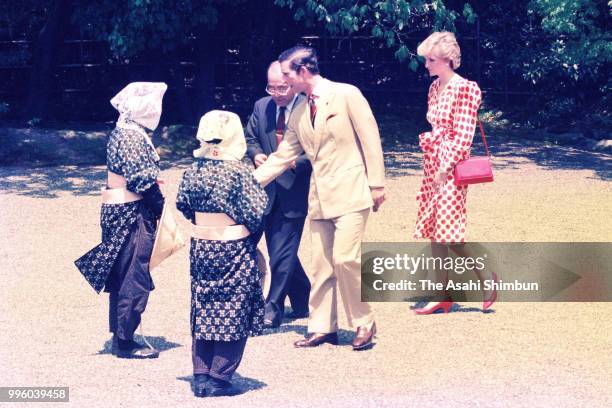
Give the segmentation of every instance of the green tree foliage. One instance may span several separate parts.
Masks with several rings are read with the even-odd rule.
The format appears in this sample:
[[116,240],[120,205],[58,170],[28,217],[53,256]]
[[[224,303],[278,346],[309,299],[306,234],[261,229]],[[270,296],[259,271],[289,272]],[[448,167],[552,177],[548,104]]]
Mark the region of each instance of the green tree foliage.
[[578,122],[598,123],[608,127],[612,122],[609,117],[609,96],[612,84],[609,74],[612,57],[612,44],[609,29],[612,22],[612,3],[599,0],[523,0],[515,3],[524,3],[524,13],[517,9],[517,14],[510,16],[512,27],[511,35],[515,44],[510,48],[507,60],[512,70],[520,73],[525,80],[541,93],[539,100],[539,114],[536,120],[538,125],[567,126],[568,118],[576,118]]
[[[446,30],[455,31],[455,21],[462,15],[457,11],[446,6],[446,1],[436,0],[429,1],[417,0],[408,1],[404,0],[372,0],[359,2],[347,0],[324,0],[320,1],[308,0],[274,0],[277,5],[294,9],[294,20],[303,21],[308,25],[322,24],[331,35],[349,35],[358,33],[372,36],[379,39],[386,47],[396,49],[395,56],[400,61],[407,61],[414,71],[418,66],[417,57],[413,49],[408,46],[407,41],[410,34],[428,28],[432,30]],[[469,22],[473,22],[476,16],[468,3],[463,2],[462,13],[463,17]]]
[[162,54],[170,52],[186,42],[193,36],[194,30],[201,28],[214,30],[219,18],[219,7],[226,6],[237,6],[246,0],[130,0],[123,1],[105,0],[86,0],[78,3],[74,16],[74,21],[87,31],[91,32],[96,39],[108,41],[114,54],[118,56],[131,56],[147,50],[161,50]]
[[[393,49],[398,60],[406,62],[415,71],[420,63],[415,54],[417,41],[430,31],[444,29],[458,32],[459,41],[479,32],[478,61],[475,49],[466,47],[465,57],[480,62],[478,72],[483,86],[499,90],[511,88],[536,98],[524,101],[532,115],[544,123],[566,123],[568,117],[582,117],[612,126],[609,110],[612,81],[609,76],[612,53],[611,33],[612,1],[596,0],[498,0],[494,1],[460,0],[219,0],[24,0],[19,1],[0,1],[0,33],[8,40],[33,40],[35,47],[9,47],[1,53],[0,62],[5,66],[22,66],[28,62],[32,67],[31,79],[39,77],[39,81],[30,83],[28,99],[44,107],[48,105],[41,90],[53,81],[53,55],[60,53],[62,36],[69,29],[75,31],[66,21],[74,22],[86,33],[85,37],[106,41],[117,59],[143,55],[172,66],[174,90],[185,86],[184,75],[176,51],[197,36],[198,41],[191,41],[196,59],[197,94],[212,98],[215,78],[214,59],[217,37],[229,34],[217,28],[219,21],[234,22],[232,28],[238,36],[248,35],[249,43],[236,51],[235,59],[263,67],[253,78],[264,78],[266,65],[288,38],[302,34],[301,27],[291,27],[291,16],[302,25],[313,27],[310,34],[327,33],[340,37],[356,35],[378,38],[379,46]],[[41,109],[32,109],[30,116],[38,116]],[[596,112],[595,116],[584,116],[585,112]],[[189,95],[180,97],[189,102]]]
[[602,70],[612,61],[612,46],[609,29],[611,23],[612,1],[606,5],[603,1],[585,0],[531,0],[528,6],[528,14],[540,20],[539,25],[532,30],[537,33],[539,31],[547,37],[547,41],[537,44],[536,49],[531,49],[519,55],[529,65],[525,72],[525,77],[535,83],[550,75],[572,81],[578,81],[600,79],[601,74],[608,74]]

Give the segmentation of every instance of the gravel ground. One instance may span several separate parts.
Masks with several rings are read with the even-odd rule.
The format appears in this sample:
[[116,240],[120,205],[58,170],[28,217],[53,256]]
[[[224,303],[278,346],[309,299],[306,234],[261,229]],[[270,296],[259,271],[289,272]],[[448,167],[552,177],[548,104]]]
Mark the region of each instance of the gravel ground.
[[[118,360],[111,355],[106,319],[107,296],[94,294],[71,262],[99,242],[99,189],[103,185],[104,167],[0,168],[0,328],[0,386],[69,386],[71,406],[159,406],[270,407],[380,407],[427,406],[468,407],[612,407],[610,383],[612,339],[612,305],[608,303],[497,303],[493,313],[481,314],[478,304],[464,304],[449,315],[415,316],[407,303],[374,303],[379,335],[374,349],[355,353],[350,348],[351,335],[340,305],[341,346],[326,345],[310,350],[294,349],[291,343],[306,332],[306,320],[286,321],[282,328],[250,340],[235,383],[247,391],[241,396],[211,400],[195,400],[190,389],[189,279],[186,247],[154,272],[155,287],[143,322],[148,340],[163,351],[159,359],[147,361]],[[468,196],[468,239],[484,241],[612,241],[610,156],[584,152],[565,147],[522,147],[519,155],[512,144],[496,151],[496,183],[472,187]],[[372,241],[413,241],[411,233],[416,213],[415,195],[420,181],[416,151],[387,151],[389,167],[388,200],[380,212],[370,217],[366,239]],[[173,198],[185,162],[162,172],[167,181],[166,194]],[[310,241],[307,227],[300,252],[307,271],[310,264]]]

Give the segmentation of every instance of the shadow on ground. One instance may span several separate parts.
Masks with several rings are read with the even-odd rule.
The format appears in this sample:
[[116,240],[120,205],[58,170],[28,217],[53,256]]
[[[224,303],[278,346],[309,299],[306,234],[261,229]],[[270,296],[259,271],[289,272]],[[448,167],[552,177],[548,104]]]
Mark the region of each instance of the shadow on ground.
[[[593,179],[612,180],[612,155],[607,151],[594,151],[588,147],[594,142],[587,139],[578,141],[570,145],[547,140],[529,130],[508,132],[496,130],[488,133],[488,141],[494,160],[496,170],[516,169],[527,160],[549,170],[590,170],[594,172]],[[63,165],[55,167],[0,167],[0,191],[39,198],[55,198],[63,192],[78,196],[98,195],[100,189],[104,187],[105,166],[91,166]],[[392,135],[383,139],[383,148],[385,157],[386,173],[388,177],[399,177],[407,175],[421,176],[422,172],[422,157],[416,130],[412,129],[409,134],[394,128]],[[185,136],[162,137],[157,138],[160,143],[162,170],[191,163],[190,151],[196,144]],[[485,154],[482,141],[477,135],[474,140],[472,152],[473,156]]]
[[[461,312],[462,313],[472,313],[477,312],[486,314],[495,313],[495,309],[489,309],[485,310],[481,308],[473,307],[465,307],[455,302],[462,300],[457,300],[453,297],[454,301],[449,313]],[[415,309],[423,308],[428,305],[428,300],[424,299],[419,299],[412,305],[408,307],[413,314]],[[443,310],[440,309],[431,314],[444,314]]]
[[[237,373],[235,373],[232,379],[232,384],[241,391],[240,395],[244,394],[250,391],[258,390],[267,386],[267,384],[258,380],[251,378],[242,376]],[[189,376],[177,377],[178,380],[188,382],[190,383],[190,387],[192,392],[194,391],[194,379],[193,375]]]
[[[56,198],[62,193],[67,193],[77,196],[99,196],[101,189],[105,187],[106,177],[106,168],[102,166],[60,166],[56,167],[42,167],[34,168],[16,167],[0,168],[0,192],[38,198]],[[166,160],[160,167],[165,170],[174,166],[191,164],[191,159]]]
[[[495,160],[495,169],[515,169],[527,159],[537,165],[550,170],[590,170],[594,171],[596,179],[607,180],[612,180],[612,153],[592,150],[588,147],[594,142],[589,140],[574,145],[556,144],[550,141],[541,140],[534,137],[521,139],[521,136],[515,133],[511,135],[498,132],[487,136],[490,151]],[[385,157],[386,173],[388,177],[398,177],[409,174],[422,174],[422,161],[420,148],[416,142],[407,143],[396,140],[386,140],[383,146]],[[476,156],[481,156],[486,154],[481,138],[477,134],[474,139],[471,155]]]
[[[519,141],[500,138],[500,143],[491,147],[491,153],[496,159],[496,166],[501,164],[502,168],[517,168],[518,164],[516,157],[527,159],[542,167],[552,170],[590,170],[594,171],[596,179],[607,180],[612,180],[612,154],[604,152],[590,150],[585,147],[578,147],[531,140]],[[476,149],[473,154],[484,154],[483,149]]]
[[[263,335],[273,335],[286,333],[290,332],[294,332],[299,335],[302,337],[297,337],[292,341],[296,341],[306,336],[307,332],[307,325],[298,325],[288,324],[284,323],[284,324],[277,328],[269,329],[264,329]],[[339,345],[351,345],[354,335],[354,331],[339,329],[338,332]]]
[[106,174],[106,169],[101,167],[58,166],[60,167],[20,168],[9,168],[1,169],[0,188],[2,192],[38,198],[56,198],[61,193],[66,192],[78,196],[97,196],[105,184]]
[[[144,336],[147,342],[161,353],[168,350],[179,347],[182,347],[183,345],[178,343],[167,341],[164,336]],[[96,353],[99,355],[112,354],[112,338],[104,342],[103,348]],[[144,345],[144,343],[139,335],[135,335],[134,340]]]

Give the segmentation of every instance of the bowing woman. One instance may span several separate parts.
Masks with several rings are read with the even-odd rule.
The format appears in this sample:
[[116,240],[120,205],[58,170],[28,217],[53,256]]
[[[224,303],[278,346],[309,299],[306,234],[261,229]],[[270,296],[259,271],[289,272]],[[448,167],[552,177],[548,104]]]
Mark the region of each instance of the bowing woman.
[[260,280],[256,248],[263,231],[263,218],[268,198],[263,188],[257,183],[247,162],[243,161],[247,147],[240,119],[235,113],[223,111],[210,111],[201,118],[197,135],[202,147],[194,151],[195,161],[182,177],[177,198],[177,207],[193,225],[190,253],[192,354],[194,374],[194,394],[198,397],[209,397],[235,395],[240,392],[231,383],[232,376],[240,364],[248,336],[261,334],[263,328],[264,310],[264,300]]
[[98,293],[103,289],[109,293],[109,331],[113,333],[112,351],[118,358],[156,358],[160,353],[150,346],[146,347],[134,341],[133,336],[147,304],[149,293],[154,287],[149,270],[149,261],[154,242],[156,223],[162,212],[164,199],[157,182],[159,171],[159,157],[145,129],[154,130],[158,125],[162,110],[162,99],[168,85],[162,83],[134,82],[128,85],[111,100],[111,104],[119,113],[119,118],[107,141],[107,186],[102,192],[103,200],[101,211],[102,242],[75,262],[80,271]]

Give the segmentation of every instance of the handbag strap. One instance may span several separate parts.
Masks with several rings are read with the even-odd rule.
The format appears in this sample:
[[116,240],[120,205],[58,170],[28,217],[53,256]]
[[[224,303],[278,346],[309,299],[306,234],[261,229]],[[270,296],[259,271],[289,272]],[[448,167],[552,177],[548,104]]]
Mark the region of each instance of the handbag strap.
[[477,118],[480,130],[481,135],[485,148],[487,156],[490,157],[490,154],[484,131],[483,128],[483,126],[479,118]]

